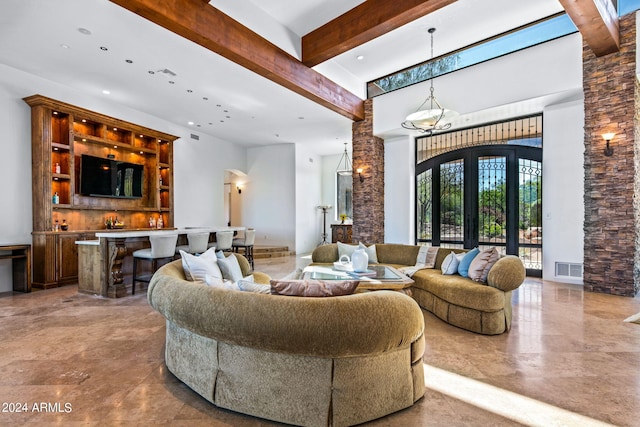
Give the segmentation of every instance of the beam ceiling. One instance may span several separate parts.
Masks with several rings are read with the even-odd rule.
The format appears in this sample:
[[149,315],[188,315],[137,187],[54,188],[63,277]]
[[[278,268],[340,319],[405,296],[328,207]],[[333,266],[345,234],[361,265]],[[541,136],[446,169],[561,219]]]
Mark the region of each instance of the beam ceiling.
[[354,121],[362,120],[364,116],[364,103],[360,98],[315,71],[281,49],[202,0],[166,0],[159,2],[155,0],[109,0],[114,3],[206,48],[219,55],[297,93],[302,96],[328,108]]
[[312,67],[363,44],[382,35],[455,2],[456,0],[368,0],[340,16],[302,37],[302,62],[308,66]]
[[597,56],[602,56],[619,51],[620,42],[619,37],[619,24],[617,12],[611,1],[612,0],[558,0],[561,4],[580,32],[584,40],[587,44]]

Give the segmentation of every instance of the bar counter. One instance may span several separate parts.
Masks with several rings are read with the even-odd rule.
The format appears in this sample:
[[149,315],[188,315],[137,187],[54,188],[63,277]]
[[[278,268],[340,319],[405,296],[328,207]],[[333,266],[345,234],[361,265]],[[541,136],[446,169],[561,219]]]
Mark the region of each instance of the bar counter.
[[79,292],[97,294],[105,297],[118,298],[127,296],[127,286],[124,282],[124,265],[129,266],[132,252],[143,247],[149,247],[148,238],[152,235],[186,235],[191,232],[207,232],[214,233],[218,231],[242,231],[246,227],[210,226],[167,229],[106,230],[94,233],[98,240],[94,241],[79,241],[75,243],[84,247],[79,251],[79,263],[80,271],[85,271],[84,283],[79,276]]

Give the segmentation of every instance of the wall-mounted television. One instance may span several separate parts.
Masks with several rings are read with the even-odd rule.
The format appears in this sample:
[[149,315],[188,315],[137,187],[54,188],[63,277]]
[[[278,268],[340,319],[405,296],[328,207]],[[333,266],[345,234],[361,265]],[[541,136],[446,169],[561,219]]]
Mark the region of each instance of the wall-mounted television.
[[141,198],[143,193],[144,165],[120,161],[113,159],[107,159],[83,154],[81,157],[80,174],[80,194],[88,196],[125,198]]

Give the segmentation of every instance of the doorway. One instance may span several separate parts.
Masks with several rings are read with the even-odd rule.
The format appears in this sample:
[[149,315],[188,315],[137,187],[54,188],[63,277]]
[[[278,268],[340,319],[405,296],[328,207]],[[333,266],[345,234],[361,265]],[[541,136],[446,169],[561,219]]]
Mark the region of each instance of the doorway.
[[416,164],[416,243],[455,248],[481,248],[496,247],[500,253],[518,255],[525,265],[528,275],[542,276],[542,149],[535,146],[522,145],[512,142],[508,144],[497,144],[449,150]]

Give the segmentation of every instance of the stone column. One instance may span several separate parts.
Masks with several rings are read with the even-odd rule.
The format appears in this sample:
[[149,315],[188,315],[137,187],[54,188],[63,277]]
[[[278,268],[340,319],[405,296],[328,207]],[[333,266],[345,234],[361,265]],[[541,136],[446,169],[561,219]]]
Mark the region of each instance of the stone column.
[[[584,166],[585,170],[584,273],[584,286],[586,290],[618,295],[633,296],[638,292],[639,240],[639,209],[637,200],[640,195],[639,168],[638,127],[635,122],[637,89],[636,68],[636,35],[635,14],[629,14],[620,20],[621,47],[619,52],[597,58],[585,43],[583,50],[583,78],[585,121],[585,141]],[[614,153],[609,157],[604,155],[605,142],[601,134],[615,132],[615,136],[611,143]],[[547,183],[547,185],[555,185],[560,183]]]
[[[367,244],[384,243],[384,148],[383,139],[373,136],[373,99],[367,99],[364,104],[365,116],[364,120],[352,124],[353,189],[353,225],[352,236],[354,244],[360,242]],[[357,168],[362,168],[363,183],[360,178],[357,172]]]

